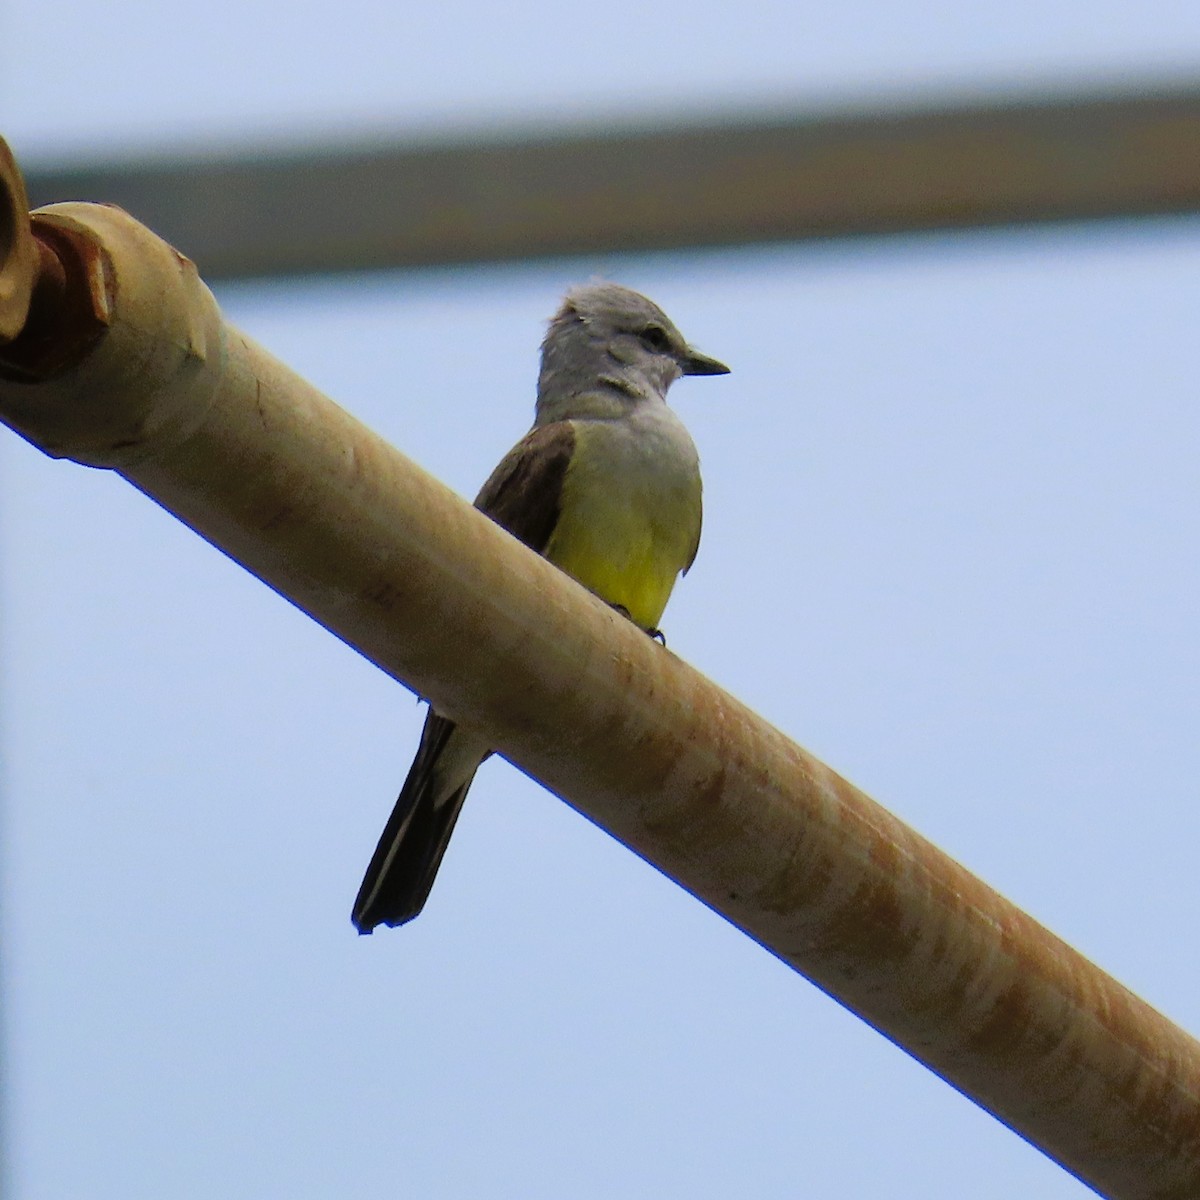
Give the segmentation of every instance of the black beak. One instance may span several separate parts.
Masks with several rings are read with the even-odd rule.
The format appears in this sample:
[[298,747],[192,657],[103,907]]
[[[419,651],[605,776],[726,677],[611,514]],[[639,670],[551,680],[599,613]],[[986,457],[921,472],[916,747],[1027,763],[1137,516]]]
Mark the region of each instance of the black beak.
[[721,375],[730,373],[730,368],[719,361],[701,353],[689,347],[684,355],[678,359],[683,375]]

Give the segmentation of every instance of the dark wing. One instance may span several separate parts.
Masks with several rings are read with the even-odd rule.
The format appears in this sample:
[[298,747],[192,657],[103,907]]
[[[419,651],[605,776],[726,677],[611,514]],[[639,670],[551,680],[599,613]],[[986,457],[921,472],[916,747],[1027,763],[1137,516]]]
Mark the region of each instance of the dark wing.
[[685,576],[695,561],[698,551],[701,539],[702,527],[702,508],[698,515],[695,536],[687,562],[682,571]]
[[[469,759],[465,783],[448,793],[445,782],[463,778],[462,749],[455,749],[455,723],[430,710],[417,755],[366,872],[353,909],[353,921],[361,933],[368,933],[379,924],[399,925],[419,914],[430,890],[478,762]],[[479,509],[536,552],[544,552],[559,518],[563,483],[574,447],[574,430],[568,421],[535,429],[513,448],[488,479],[475,502]],[[446,757],[460,760],[446,765]]]
[[545,552],[560,515],[563,484],[575,445],[574,431],[570,422],[559,422],[533,429],[509,452],[492,473],[475,500],[476,507],[537,553]]

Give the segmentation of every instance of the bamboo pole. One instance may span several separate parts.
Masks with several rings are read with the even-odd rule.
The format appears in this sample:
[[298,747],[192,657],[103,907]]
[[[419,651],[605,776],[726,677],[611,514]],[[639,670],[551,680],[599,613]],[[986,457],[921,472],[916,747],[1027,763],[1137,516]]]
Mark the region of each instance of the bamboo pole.
[[7,342],[17,336],[25,326],[38,266],[36,245],[31,232],[24,182],[7,144],[0,138],[0,342]]
[[845,781],[494,525],[228,324],[190,262],[117,209],[60,204],[34,215],[37,238],[59,263],[55,286],[35,288],[33,348],[25,332],[0,353],[0,419],[48,454],[114,470],[377,665],[456,719],[480,727],[503,754],[1096,1190],[1115,1200],[1189,1200],[1200,1194],[1200,1044]]

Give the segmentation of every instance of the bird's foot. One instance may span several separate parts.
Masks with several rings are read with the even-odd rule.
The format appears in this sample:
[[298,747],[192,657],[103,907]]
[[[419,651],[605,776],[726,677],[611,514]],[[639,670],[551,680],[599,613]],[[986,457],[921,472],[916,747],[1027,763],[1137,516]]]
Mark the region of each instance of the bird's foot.
[[[651,628],[644,631],[652,638],[658,641],[661,645],[666,646],[666,640],[664,635],[660,629],[656,628]],[[611,608],[626,618],[632,621],[632,617],[628,609],[619,603],[610,604]]]

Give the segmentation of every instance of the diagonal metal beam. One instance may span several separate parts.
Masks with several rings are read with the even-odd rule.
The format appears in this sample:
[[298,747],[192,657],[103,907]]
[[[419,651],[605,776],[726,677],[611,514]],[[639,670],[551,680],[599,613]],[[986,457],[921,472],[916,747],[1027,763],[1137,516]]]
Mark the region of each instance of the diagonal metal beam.
[[273,147],[221,157],[176,157],[99,166],[47,168],[26,173],[33,204],[73,199],[116,202],[199,262],[207,278],[263,276],[761,242],[1200,211],[1200,86],[1109,94],[1078,94],[829,115],[790,113],[623,129],[576,128],[351,147]]

